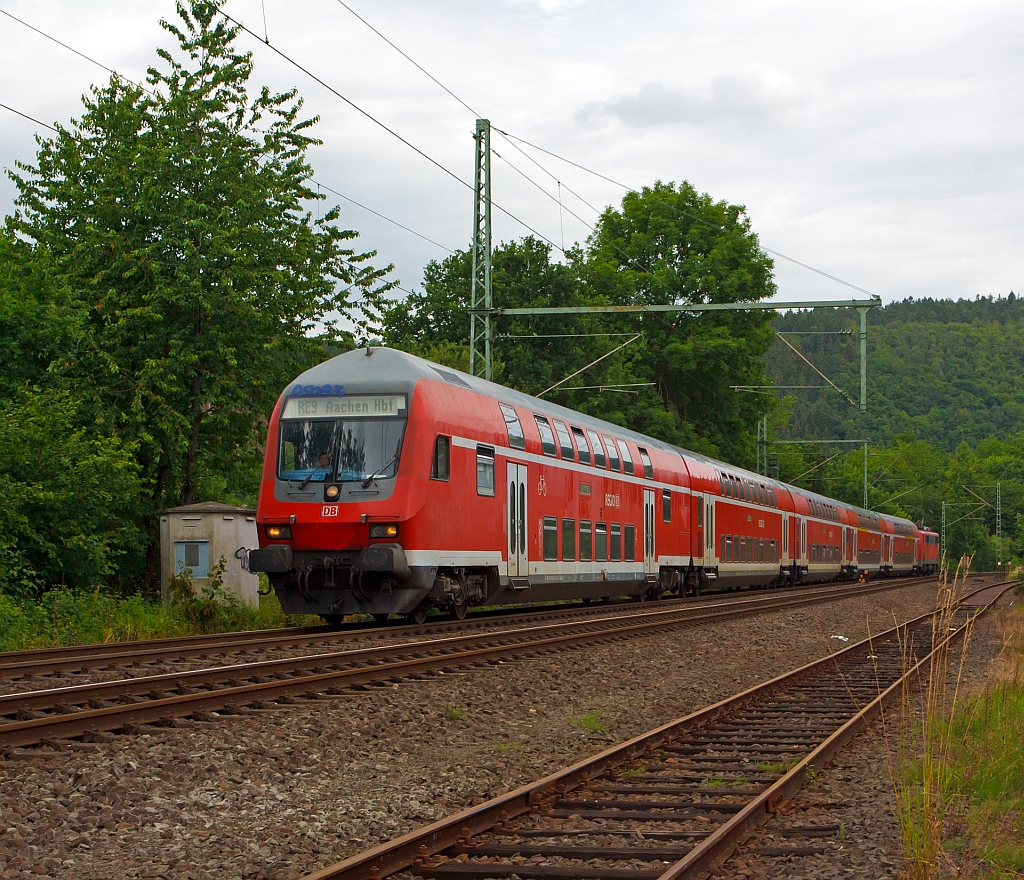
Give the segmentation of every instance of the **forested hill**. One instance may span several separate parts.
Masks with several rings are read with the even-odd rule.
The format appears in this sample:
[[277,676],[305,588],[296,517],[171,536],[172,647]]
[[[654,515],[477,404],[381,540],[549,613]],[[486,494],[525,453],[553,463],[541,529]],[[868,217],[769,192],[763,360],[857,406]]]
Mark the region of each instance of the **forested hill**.
[[[963,441],[972,446],[986,437],[1003,437],[1024,430],[1024,300],[1011,293],[1007,297],[966,300],[907,300],[870,311],[868,321],[868,411],[864,417],[832,390],[791,390],[794,401],[787,434],[794,438],[857,439],[868,435],[874,444],[890,443],[898,434],[912,434],[950,452]],[[859,317],[854,310],[825,309],[781,315],[773,326],[855,401],[859,400]],[[768,355],[768,372],[777,386],[826,384],[777,338]],[[834,330],[853,330],[851,335],[818,335]]]

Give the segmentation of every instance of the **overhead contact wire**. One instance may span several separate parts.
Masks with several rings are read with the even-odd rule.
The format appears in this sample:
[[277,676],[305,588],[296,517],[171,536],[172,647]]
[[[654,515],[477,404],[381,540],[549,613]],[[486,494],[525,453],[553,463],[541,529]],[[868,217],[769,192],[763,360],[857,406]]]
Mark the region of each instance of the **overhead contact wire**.
[[[238,28],[265,45],[277,55],[344,102],[359,113],[392,136],[467,189],[475,191],[474,186],[466,181],[383,122],[375,117],[300,63],[272,44],[266,42],[244,24],[218,8],[219,13]],[[491,205],[535,235],[561,251],[556,243],[508,210],[492,200]]]

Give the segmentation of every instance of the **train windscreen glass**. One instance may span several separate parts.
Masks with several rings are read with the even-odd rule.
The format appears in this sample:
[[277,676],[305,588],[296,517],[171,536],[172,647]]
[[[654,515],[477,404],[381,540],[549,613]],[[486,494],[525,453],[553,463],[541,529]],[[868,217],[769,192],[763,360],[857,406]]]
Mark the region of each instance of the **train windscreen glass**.
[[343,482],[394,477],[397,471],[405,425],[405,397],[392,396],[355,396],[339,398],[290,398],[284,407],[280,425],[280,446],[278,476],[282,480],[306,482]]

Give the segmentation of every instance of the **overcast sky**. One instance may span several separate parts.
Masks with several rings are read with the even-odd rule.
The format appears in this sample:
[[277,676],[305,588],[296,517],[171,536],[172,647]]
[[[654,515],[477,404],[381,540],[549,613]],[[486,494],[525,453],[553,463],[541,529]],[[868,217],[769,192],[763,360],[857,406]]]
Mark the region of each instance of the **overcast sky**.
[[[963,297],[1024,291],[1024,142],[1024,4],[1007,2],[833,3],[793,2],[631,2],[346,0],[351,7],[496,126],[631,186],[682,178],[716,198],[746,205],[762,244],[890,300],[908,297]],[[472,180],[474,115],[452,99],[335,0],[229,0],[226,10],[257,31],[271,42],[466,181]],[[466,247],[472,231],[472,194],[252,38],[239,38],[255,55],[254,81],[280,89],[297,85],[325,143],[311,155],[318,180],[449,248]],[[172,45],[157,19],[175,16],[171,0],[0,0],[0,7],[132,79],[142,79],[158,45]],[[107,77],[102,70],[0,15],[0,101],[48,123],[80,114],[80,94]],[[624,190],[542,154],[532,153],[553,178],[495,136],[494,199],[560,246],[585,238],[588,228],[521,178],[506,159],[556,194],[555,177],[597,208],[620,201]],[[360,231],[363,248],[376,249],[405,287],[418,287],[424,263],[447,252],[343,202],[343,225]],[[858,296],[853,290],[776,258],[779,298],[793,300]],[[0,109],[0,167],[34,158],[34,124]],[[520,237],[526,230],[500,214],[495,219],[496,238]],[[563,189],[564,205],[590,223],[597,215]],[[10,213],[15,188],[5,179],[0,185],[0,204]]]

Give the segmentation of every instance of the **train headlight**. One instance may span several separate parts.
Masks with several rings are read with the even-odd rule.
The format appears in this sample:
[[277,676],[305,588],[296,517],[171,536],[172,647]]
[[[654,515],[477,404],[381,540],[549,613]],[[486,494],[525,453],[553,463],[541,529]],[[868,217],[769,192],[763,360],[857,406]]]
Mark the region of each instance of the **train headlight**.
[[265,533],[268,539],[273,540],[290,540],[292,537],[290,525],[265,525]]
[[337,485],[328,485],[325,489],[324,495],[326,500],[333,501],[338,499],[340,495],[340,487]]
[[399,529],[397,524],[370,524],[370,538],[393,538],[398,537]]

